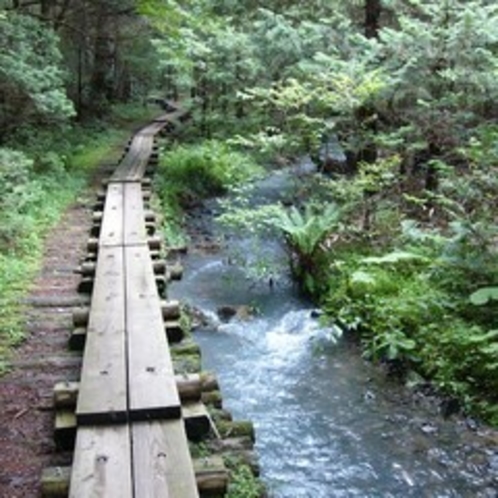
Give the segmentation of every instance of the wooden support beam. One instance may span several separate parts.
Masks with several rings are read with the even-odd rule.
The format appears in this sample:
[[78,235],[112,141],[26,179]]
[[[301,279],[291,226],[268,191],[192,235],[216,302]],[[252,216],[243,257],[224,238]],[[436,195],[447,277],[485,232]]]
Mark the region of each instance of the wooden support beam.
[[[201,496],[225,496],[229,479],[229,474],[227,469],[221,456],[214,455],[212,456],[192,460],[197,488]],[[42,471],[41,484],[41,492],[43,498],[67,498],[69,493],[71,473],[72,469],[70,466],[47,467]]]
[[[209,372],[202,372],[198,374],[183,374],[175,375],[175,383],[182,403],[185,402],[199,401],[203,395],[214,394],[219,397],[219,386],[217,381],[215,375]],[[56,410],[73,409],[76,407],[79,390],[79,382],[73,381],[62,381],[55,385],[53,391],[53,399]]]
[[[94,277],[96,269],[96,261],[84,261],[74,272],[80,274],[84,277]],[[155,275],[166,275],[166,265],[165,261],[153,261],[153,270]]]
[[77,328],[80,327],[86,327],[88,323],[89,315],[89,308],[85,307],[75,309],[72,316],[73,326]]
[[214,455],[206,458],[198,459],[194,459],[194,470],[196,478],[197,486],[202,495],[226,496],[229,479],[228,471],[221,456]]
[[148,243],[150,251],[151,250],[160,250],[162,246],[162,238],[158,236],[153,236],[148,238]]
[[78,293],[84,294],[88,294],[88,295],[92,294],[94,286],[94,279],[90,277],[85,277],[83,278],[82,278],[77,288]]
[[[174,300],[169,301],[161,300],[161,311],[165,327],[168,340],[173,343],[181,341],[184,337],[184,332],[182,326],[178,320],[181,314],[179,302]],[[74,350],[83,350],[86,339],[86,329],[90,314],[90,309],[85,307],[73,311],[73,326],[75,327],[70,338],[70,348]]]
[[164,323],[165,328],[165,332],[169,343],[171,344],[179,342],[183,340],[185,336],[185,332],[184,332],[183,328],[178,320],[169,320]]
[[[96,431],[98,426],[104,429],[113,425],[123,425],[114,423],[106,424],[100,424],[92,426],[79,425],[73,408],[69,407],[65,407],[56,410],[54,428],[54,436],[57,446],[62,449],[69,450],[74,449],[77,431],[84,427],[94,427]],[[188,400],[181,406],[182,422],[185,426],[186,434],[189,440],[195,441],[199,441],[209,434],[211,428],[211,424],[208,411],[203,402]],[[132,423],[139,423],[139,421]]]
[[57,383],[54,387],[53,394],[54,405],[56,409],[67,408],[73,408],[76,406],[79,389],[79,382],[74,382],[66,381]]
[[69,339],[69,346],[70,350],[75,351],[83,351],[85,346],[86,338],[86,327],[78,327],[73,330]]
[[[162,238],[158,236],[152,236],[148,237],[146,242],[149,246],[151,253],[152,258],[159,256],[160,251],[162,248]],[[88,252],[93,254],[97,253],[99,246],[99,239],[93,237],[88,239],[87,244],[87,248]],[[113,245],[111,244],[103,244],[106,245]],[[93,256],[92,259],[96,259]]]
[[54,428],[54,438],[57,448],[64,450],[71,450],[75,447],[76,429],[76,418],[73,410],[69,409],[64,410],[58,410],[55,415]]
[[[156,222],[157,218],[156,214],[152,211],[149,210],[144,212],[144,216],[145,222],[152,223]],[[92,216],[93,223],[95,224],[99,224],[102,222],[103,216],[103,211],[95,211]],[[142,181],[142,185],[143,185],[145,181],[146,180]],[[150,183],[150,179],[147,179],[149,183]]]
[[205,405],[199,402],[190,402],[182,405],[182,416],[184,420],[186,433],[189,440],[194,441],[200,441],[209,434],[211,427],[210,417]]
[[176,300],[171,300],[167,301],[162,299],[161,306],[162,316],[164,320],[172,320],[177,319],[181,316],[181,311],[180,302]]

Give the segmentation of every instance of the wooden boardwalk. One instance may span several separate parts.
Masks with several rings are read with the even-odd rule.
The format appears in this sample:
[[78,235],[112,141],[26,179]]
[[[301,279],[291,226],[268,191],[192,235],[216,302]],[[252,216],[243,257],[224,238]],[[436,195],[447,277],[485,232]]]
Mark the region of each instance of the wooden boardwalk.
[[182,409],[173,368],[149,246],[145,220],[143,181],[153,149],[154,136],[180,114],[177,110],[158,119],[135,134],[125,155],[111,177],[107,187],[97,248],[97,258],[76,409],[77,431],[69,494],[71,498],[105,497],[115,498],[195,498],[199,496],[182,415]]

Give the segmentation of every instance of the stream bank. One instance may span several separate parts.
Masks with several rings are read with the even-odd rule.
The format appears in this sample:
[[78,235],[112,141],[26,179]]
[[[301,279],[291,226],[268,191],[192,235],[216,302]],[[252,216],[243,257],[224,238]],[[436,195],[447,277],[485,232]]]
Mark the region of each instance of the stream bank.
[[[283,270],[272,278],[272,282],[249,280],[220,241],[220,233],[213,220],[222,208],[215,202],[210,202],[190,212],[188,228],[192,243],[189,254],[183,257],[184,279],[170,287],[169,295],[202,312],[207,319],[194,335],[203,352],[203,367],[217,372],[226,406],[235,417],[251,419],[255,423],[256,443],[263,479],[274,498],[423,496],[496,498],[498,486],[498,434],[475,421],[455,416],[442,418],[438,398],[405,387],[387,378],[380,369],[362,359],[357,347],[345,340],[330,341],[332,331],[322,328],[314,316],[313,306],[301,298],[290,278]],[[254,315],[221,320],[216,311],[225,306],[248,306],[256,311]],[[252,243],[244,238],[231,237],[229,243],[238,245],[247,252]],[[285,257],[278,243],[267,241],[269,249],[277,259]],[[261,183],[267,198],[271,181]]]

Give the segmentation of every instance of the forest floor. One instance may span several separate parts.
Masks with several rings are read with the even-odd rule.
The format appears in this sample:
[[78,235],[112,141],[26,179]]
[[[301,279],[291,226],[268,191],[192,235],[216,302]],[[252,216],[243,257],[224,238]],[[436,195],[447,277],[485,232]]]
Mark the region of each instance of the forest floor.
[[54,413],[52,395],[54,385],[60,381],[78,379],[82,355],[69,351],[68,342],[72,328],[72,309],[89,302],[88,296],[77,294],[77,287],[80,277],[75,271],[85,252],[91,220],[91,197],[96,191],[97,177],[93,185],[88,188],[72,206],[67,209],[58,225],[49,232],[46,238],[42,266],[25,301],[26,340],[14,351],[10,371],[0,379],[0,498],[32,498],[40,496],[40,483],[42,470],[47,466],[71,464],[72,455],[67,452],[56,452],[54,440]]

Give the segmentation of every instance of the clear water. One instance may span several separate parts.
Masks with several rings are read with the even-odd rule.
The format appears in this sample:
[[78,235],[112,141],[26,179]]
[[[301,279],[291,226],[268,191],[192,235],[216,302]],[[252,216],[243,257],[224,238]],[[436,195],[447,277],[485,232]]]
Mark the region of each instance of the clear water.
[[[281,498],[385,497],[498,497],[498,439],[496,435],[459,419],[444,420],[438,414],[433,404],[393,382],[389,382],[379,370],[363,360],[356,347],[343,340],[334,343],[329,340],[332,331],[322,328],[312,316],[310,304],[301,300],[284,274],[279,277],[272,288],[265,282],[255,283],[247,279],[240,269],[228,263],[226,253],[206,255],[195,251],[186,257],[184,279],[170,287],[169,297],[182,299],[213,317],[211,325],[195,334],[203,353],[204,368],[216,372],[220,382],[225,406],[238,419],[251,419],[255,424],[258,455],[264,481],[272,497]],[[250,305],[258,311],[252,318],[221,323],[216,318],[216,309],[222,305]]]

